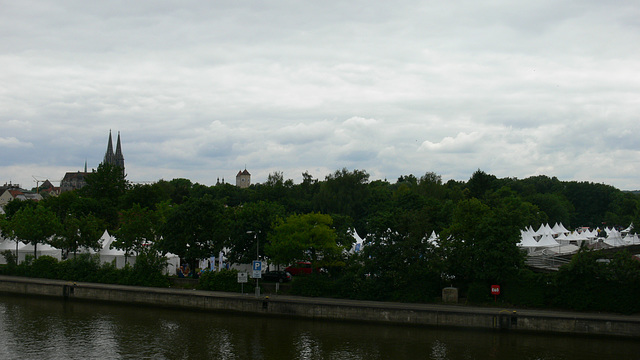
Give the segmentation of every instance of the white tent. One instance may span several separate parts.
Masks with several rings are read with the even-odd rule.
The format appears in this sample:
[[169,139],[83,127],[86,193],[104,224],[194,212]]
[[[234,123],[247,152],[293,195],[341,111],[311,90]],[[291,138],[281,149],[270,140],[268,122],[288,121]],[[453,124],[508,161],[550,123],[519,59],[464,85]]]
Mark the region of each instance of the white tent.
[[559,233],[559,235],[554,239],[561,244],[569,243],[571,240],[563,233]]
[[[6,239],[0,242],[0,252],[7,250],[10,250],[15,256],[16,246],[16,241]],[[6,260],[4,256],[0,255],[0,264],[7,264]],[[18,243],[18,248],[25,246],[25,244],[21,242]]]
[[628,234],[624,239],[628,244],[632,245],[636,245],[640,244],[640,239],[638,235],[639,234],[632,234],[634,235]]
[[110,263],[115,261],[116,268],[120,269],[124,267],[126,263],[133,265],[135,262],[135,256],[128,256],[125,264],[125,251],[114,248],[112,250],[111,245],[114,240],[114,237],[109,235],[108,231],[105,230],[101,240],[103,247],[98,253],[100,257],[100,263]]
[[555,223],[555,224],[551,230],[557,234],[566,234],[570,232],[570,231],[565,228],[562,223]]
[[167,253],[165,256],[167,260],[167,264],[165,272],[168,275],[176,275],[177,271],[177,269],[179,269],[180,264],[180,260],[179,256],[171,253]]
[[559,254],[564,254],[573,253],[578,251],[579,247],[573,244],[565,244],[567,245],[563,245],[556,247],[550,247],[546,250],[548,253]]
[[561,245],[552,237],[553,236],[546,234],[548,235],[543,235],[541,239],[538,242],[538,247],[557,247]]
[[538,230],[534,233],[538,236],[543,236],[548,235],[552,236],[557,234],[552,230],[548,224],[542,224]]
[[625,241],[623,239],[620,233],[615,230],[610,230],[607,237],[604,241],[604,243],[613,247],[616,247],[623,246],[627,245]]
[[47,244],[41,243],[34,247],[30,242],[29,244],[25,244],[18,249],[18,263],[24,262],[27,255],[34,255],[34,249],[35,247],[37,257],[43,256],[44,255],[53,257],[60,261],[62,257],[62,251]]
[[537,241],[534,238],[532,234],[528,231],[521,231],[521,237],[520,242],[516,245],[519,247],[528,249],[528,253],[531,254],[535,248],[539,246]]
[[350,252],[351,253],[357,253],[361,251],[364,245],[364,240],[358,235],[357,231],[353,230],[353,237],[355,240],[355,242]]
[[435,232],[433,230],[430,236],[427,240],[428,243],[436,247],[439,247],[439,242],[438,244],[439,238],[439,237]]

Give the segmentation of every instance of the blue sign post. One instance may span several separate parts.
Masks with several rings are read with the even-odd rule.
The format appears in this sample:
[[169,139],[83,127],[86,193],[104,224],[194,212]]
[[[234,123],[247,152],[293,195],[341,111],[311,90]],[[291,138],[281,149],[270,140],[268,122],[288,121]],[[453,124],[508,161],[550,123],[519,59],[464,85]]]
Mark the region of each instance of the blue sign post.
[[262,263],[260,260],[256,260],[252,262],[252,278],[256,278],[256,284],[255,293],[256,297],[259,297],[260,295],[259,279],[261,278],[262,270]]

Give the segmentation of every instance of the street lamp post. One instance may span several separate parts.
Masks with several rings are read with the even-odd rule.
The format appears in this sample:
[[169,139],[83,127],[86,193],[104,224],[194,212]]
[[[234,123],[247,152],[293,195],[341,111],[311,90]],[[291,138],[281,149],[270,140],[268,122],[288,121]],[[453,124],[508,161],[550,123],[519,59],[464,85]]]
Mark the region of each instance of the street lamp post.
[[[256,234],[260,232],[258,231],[247,231],[247,234],[252,234],[254,235],[254,239],[256,242],[256,261],[259,261],[259,239]],[[256,282],[255,293],[256,297],[260,296],[259,279],[260,278],[256,278]]]

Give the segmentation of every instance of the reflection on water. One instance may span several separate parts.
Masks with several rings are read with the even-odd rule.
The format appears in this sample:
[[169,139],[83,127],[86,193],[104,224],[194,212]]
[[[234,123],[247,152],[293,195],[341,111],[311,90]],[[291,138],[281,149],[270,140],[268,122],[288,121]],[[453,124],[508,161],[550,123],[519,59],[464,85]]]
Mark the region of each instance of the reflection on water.
[[547,360],[562,359],[631,359],[640,357],[640,342],[626,339],[522,334],[347,323],[239,315],[96,303],[74,302],[41,298],[0,296],[0,359],[106,359],[175,359],[180,358],[229,359],[503,359]]

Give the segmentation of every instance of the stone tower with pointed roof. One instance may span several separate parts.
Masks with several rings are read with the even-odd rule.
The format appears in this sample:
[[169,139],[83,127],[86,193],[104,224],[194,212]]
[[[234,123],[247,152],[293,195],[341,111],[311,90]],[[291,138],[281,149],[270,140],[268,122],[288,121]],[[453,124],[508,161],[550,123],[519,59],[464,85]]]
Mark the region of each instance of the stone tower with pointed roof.
[[124,158],[122,152],[121,145],[120,132],[118,132],[117,142],[116,147],[116,152],[113,151],[112,135],[110,130],[109,137],[107,147],[103,162],[104,163],[120,167],[124,175],[125,169]]
[[251,175],[245,168],[244,171],[239,171],[237,175],[236,176],[236,186],[242,188],[248,188],[250,185],[250,181]]

